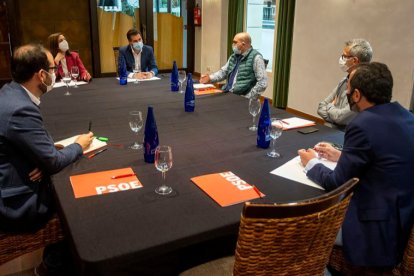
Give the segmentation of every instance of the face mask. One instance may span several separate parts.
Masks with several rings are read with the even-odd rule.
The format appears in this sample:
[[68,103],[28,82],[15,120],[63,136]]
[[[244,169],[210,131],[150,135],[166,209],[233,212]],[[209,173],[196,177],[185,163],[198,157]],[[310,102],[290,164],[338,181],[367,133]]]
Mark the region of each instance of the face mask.
[[340,68],[343,72],[347,72],[348,71],[350,67],[346,65],[346,59],[342,58],[342,55],[339,59],[339,64]]
[[55,73],[53,73],[51,74],[46,71],[45,72],[50,76],[51,80],[51,84],[49,85],[48,85],[43,82],[42,83],[45,87],[46,85],[46,92],[43,93],[47,93],[51,91],[52,90],[55,83],[56,77]]
[[139,42],[137,42],[133,43],[133,48],[136,50],[141,51],[143,47],[143,42],[141,41]]
[[356,106],[356,102],[353,101],[352,97],[354,90],[352,90],[352,92],[348,94],[348,93],[346,94],[349,105],[351,111],[358,112],[358,107]]
[[234,54],[237,54],[235,55],[241,54],[241,50],[237,48],[237,46],[235,43],[233,46],[232,44],[232,49]]
[[61,41],[59,44],[59,48],[62,52],[66,52],[69,48],[68,42],[65,40]]

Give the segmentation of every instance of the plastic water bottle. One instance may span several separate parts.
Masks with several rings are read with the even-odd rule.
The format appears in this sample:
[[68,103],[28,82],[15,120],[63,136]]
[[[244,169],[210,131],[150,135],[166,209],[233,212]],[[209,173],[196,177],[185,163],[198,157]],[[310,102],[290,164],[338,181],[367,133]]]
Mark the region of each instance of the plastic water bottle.
[[269,99],[265,98],[260,116],[258,124],[257,137],[257,146],[264,149],[268,148],[271,140],[270,133],[270,127],[271,123],[270,116],[270,111],[269,107],[268,100]]
[[173,66],[171,76],[171,91],[174,92],[178,92],[179,90],[179,86],[178,69],[176,63],[176,61],[173,61]]
[[184,100],[184,104],[185,112],[194,112],[195,106],[195,97],[193,84],[192,75],[191,73],[188,73],[187,78],[187,83]]
[[143,148],[144,146],[144,158],[145,162],[150,163],[154,163],[155,151],[156,147],[159,145],[159,141],[157,127],[153,111],[153,107],[149,106],[148,109],[145,126],[144,139]]

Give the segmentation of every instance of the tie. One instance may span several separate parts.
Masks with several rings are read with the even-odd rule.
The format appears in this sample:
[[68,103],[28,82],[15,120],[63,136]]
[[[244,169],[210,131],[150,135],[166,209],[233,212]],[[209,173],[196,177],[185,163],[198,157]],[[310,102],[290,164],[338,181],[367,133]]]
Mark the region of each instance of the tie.
[[230,74],[229,79],[226,86],[225,91],[226,92],[230,91],[232,89],[235,76],[236,76],[240,62],[242,58],[242,55],[238,55],[237,57],[236,64],[231,73]]

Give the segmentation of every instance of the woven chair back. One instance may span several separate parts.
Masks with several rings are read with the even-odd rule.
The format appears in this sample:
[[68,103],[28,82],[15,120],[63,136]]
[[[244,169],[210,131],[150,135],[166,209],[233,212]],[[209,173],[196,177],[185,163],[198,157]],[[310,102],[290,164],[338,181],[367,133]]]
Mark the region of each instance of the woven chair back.
[[114,56],[115,60],[116,70],[117,76],[119,75],[118,68],[118,61],[119,51],[119,47],[113,47]]
[[323,275],[326,266],[338,231],[342,223],[355,186],[360,180],[353,178],[335,190],[318,197],[298,202],[278,204],[262,204],[246,203],[242,214],[236,250],[233,275]]

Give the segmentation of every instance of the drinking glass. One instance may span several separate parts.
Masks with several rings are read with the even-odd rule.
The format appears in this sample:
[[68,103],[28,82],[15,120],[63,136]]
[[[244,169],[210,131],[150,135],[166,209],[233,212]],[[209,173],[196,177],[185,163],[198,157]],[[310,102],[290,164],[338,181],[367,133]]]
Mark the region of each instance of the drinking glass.
[[166,185],[165,182],[165,178],[166,172],[170,169],[171,169],[173,162],[172,154],[172,150],[170,146],[158,146],[155,151],[155,165],[156,169],[162,172],[163,184],[157,188],[155,190],[156,193],[162,195],[167,195],[171,193],[172,192],[172,188]]
[[249,130],[253,131],[257,131],[257,126],[255,123],[255,119],[257,115],[260,111],[261,107],[260,100],[259,98],[250,98],[249,103],[249,111],[250,113],[253,117],[253,124],[250,128],[249,126]]
[[184,93],[184,90],[182,89],[184,81],[186,80],[186,72],[184,70],[180,70],[178,73],[178,78],[180,85],[180,89],[179,93]]
[[139,84],[139,82],[138,78],[135,78],[135,74],[140,73],[141,71],[136,64],[133,69],[134,76],[135,80],[134,82],[135,84]]
[[79,68],[76,66],[72,66],[71,71],[71,76],[74,80],[74,84],[75,82],[74,88],[78,88],[77,83],[77,79],[79,75]]
[[137,139],[134,143],[134,144],[129,147],[132,149],[137,150],[143,148],[143,146],[138,141],[138,133],[143,126],[142,112],[140,111],[133,111],[129,112],[129,125],[131,130],[137,135]]
[[66,96],[68,96],[72,94],[69,91],[69,84],[71,81],[71,77],[69,73],[70,72],[62,72],[61,77],[62,77],[62,81],[65,83],[67,90],[64,94]]
[[283,122],[280,120],[276,118],[271,118],[271,125],[269,126],[270,130],[269,132],[272,140],[272,149],[266,154],[270,157],[275,158],[280,157],[280,155],[275,149],[275,143],[276,139],[280,137],[282,135],[283,129]]

